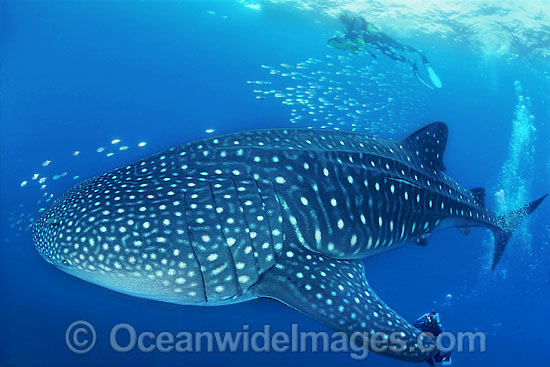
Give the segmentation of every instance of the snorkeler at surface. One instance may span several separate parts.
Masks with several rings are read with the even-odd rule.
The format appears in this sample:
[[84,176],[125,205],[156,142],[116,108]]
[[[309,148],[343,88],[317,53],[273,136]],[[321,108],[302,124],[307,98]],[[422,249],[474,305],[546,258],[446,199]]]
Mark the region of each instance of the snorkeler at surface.
[[[368,52],[372,57],[376,58],[376,55],[367,49],[366,45],[381,52],[393,60],[403,62],[410,64],[416,77],[425,85],[431,88],[441,88],[442,84],[423,52],[412,47],[400,43],[383,33],[376,27],[367,21],[361,16],[346,12],[340,15],[340,21],[345,25],[345,34],[335,36],[329,39],[328,44],[335,48],[351,51],[355,53],[362,51]],[[419,69],[418,64],[419,60],[423,68],[422,73]],[[420,74],[427,75],[427,79]]]
[[[416,321],[413,325],[434,339],[444,331],[437,312],[432,311],[423,315],[419,318]],[[430,359],[426,362],[431,366],[451,366],[451,352],[443,353],[439,351]]]

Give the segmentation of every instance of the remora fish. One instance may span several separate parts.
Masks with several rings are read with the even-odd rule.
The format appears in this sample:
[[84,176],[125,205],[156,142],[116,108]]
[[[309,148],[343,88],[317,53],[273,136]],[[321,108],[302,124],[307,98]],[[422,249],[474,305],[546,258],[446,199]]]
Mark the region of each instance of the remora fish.
[[499,215],[483,206],[484,189],[466,190],[445,174],[442,160],[447,138],[447,125],[434,122],[401,141],[389,141],[353,133],[294,129],[250,131],[194,142],[176,147],[80,183],[61,196],[33,227],[33,239],[40,254],[48,261],[66,272],[88,281],[126,294],[179,304],[222,305],[263,297],[276,299],[300,311],[336,331],[396,334],[408,348],[387,350],[382,354],[408,361],[422,361],[432,357],[436,350],[424,351],[417,347],[419,331],[380,300],[367,284],[361,259],[390,250],[409,242],[425,244],[430,233],[439,227],[455,226],[467,231],[478,226],[490,228],[495,236],[494,268],[519,221],[534,210],[544,197],[508,214]]

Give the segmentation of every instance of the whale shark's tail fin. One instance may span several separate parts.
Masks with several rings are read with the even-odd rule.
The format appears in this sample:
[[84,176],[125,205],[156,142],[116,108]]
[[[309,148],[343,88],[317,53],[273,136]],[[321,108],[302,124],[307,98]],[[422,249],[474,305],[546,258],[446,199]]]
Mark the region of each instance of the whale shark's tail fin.
[[503,253],[507,243],[513,233],[520,224],[521,220],[533,212],[546,197],[549,194],[547,194],[532,202],[529,203],[518,209],[499,216],[499,226],[494,230],[495,240],[495,247],[493,257],[492,271],[495,269]]

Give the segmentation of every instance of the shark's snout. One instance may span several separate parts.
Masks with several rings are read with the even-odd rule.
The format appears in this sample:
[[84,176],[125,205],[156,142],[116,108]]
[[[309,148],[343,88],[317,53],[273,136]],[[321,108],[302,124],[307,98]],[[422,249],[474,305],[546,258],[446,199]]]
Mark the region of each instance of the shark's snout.
[[31,227],[32,238],[36,248],[42,257],[52,264],[57,265],[63,261],[58,246],[58,241],[62,228],[62,224],[55,214],[50,211],[46,211]]
[[45,222],[43,218],[41,218],[33,224],[31,228],[33,241],[37,250],[43,258],[44,257],[48,262],[52,262],[51,240],[51,236],[47,234],[50,232],[45,227]]

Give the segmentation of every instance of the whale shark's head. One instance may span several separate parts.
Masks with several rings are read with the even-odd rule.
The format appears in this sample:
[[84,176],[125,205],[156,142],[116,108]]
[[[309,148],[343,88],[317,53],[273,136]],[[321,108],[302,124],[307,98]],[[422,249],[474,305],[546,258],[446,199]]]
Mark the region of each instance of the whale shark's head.
[[32,237],[38,252],[49,262],[64,271],[79,278],[104,286],[112,288],[116,279],[136,270],[123,260],[121,233],[116,231],[114,223],[126,220],[125,213],[118,213],[116,208],[113,208],[120,191],[120,182],[115,174],[104,174],[78,183],[58,198],[53,203],[32,226]]
[[32,226],[32,236],[36,247],[41,256],[49,262],[55,265],[66,263],[66,258],[59,252],[60,248],[58,238],[62,231],[61,224],[62,222],[53,210],[48,210],[48,212],[41,216]]
[[[179,286],[181,292],[190,281],[181,286],[180,271],[187,271],[186,263],[182,261],[183,251],[178,246],[178,241],[169,241],[169,235],[176,232],[177,221],[172,218],[172,213],[178,210],[175,200],[170,200],[170,206],[156,200],[162,193],[158,188],[162,188],[155,179],[141,180],[133,176],[134,166],[122,168],[81,182],[59,197],[32,227],[32,237],[38,251],[47,261],[69,274],[98,285],[131,295],[179,303],[178,294],[171,291],[172,286]],[[127,178],[134,178],[133,182]]]
[[93,251],[90,245],[90,241],[93,229],[88,223],[83,222],[88,217],[93,205],[92,199],[85,194],[95,179],[90,179],[76,185],[56,200],[50,208],[45,211],[42,215],[32,226],[32,235],[36,248],[43,258],[52,264],[66,271],[84,266],[88,267],[88,262]]

